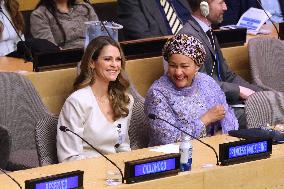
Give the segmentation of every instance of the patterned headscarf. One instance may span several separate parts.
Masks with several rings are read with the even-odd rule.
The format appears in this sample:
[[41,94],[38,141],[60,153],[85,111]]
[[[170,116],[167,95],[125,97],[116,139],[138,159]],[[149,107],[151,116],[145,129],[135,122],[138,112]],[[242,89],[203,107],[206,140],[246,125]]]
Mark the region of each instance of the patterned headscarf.
[[202,44],[199,40],[192,36],[189,36],[185,34],[178,34],[168,40],[164,46],[162,53],[165,60],[168,61],[171,55],[174,54],[181,54],[187,56],[192,59],[195,63],[196,65],[201,66],[205,61],[205,57],[206,53],[204,48]]

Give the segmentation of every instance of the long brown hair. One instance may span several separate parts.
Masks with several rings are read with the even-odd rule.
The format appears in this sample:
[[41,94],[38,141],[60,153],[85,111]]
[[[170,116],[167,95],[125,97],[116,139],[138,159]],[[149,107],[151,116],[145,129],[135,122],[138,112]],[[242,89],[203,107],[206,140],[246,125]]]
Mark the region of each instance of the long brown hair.
[[[25,28],[25,24],[24,19],[20,11],[19,10],[19,4],[17,0],[4,0],[6,8],[9,13],[11,17],[12,22],[16,29],[22,33],[24,33]],[[1,3],[1,0],[0,1]]]
[[79,75],[76,79],[74,83],[74,90],[77,90],[93,84],[95,83],[95,73],[91,67],[91,60],[97,60],[103,48],[108,45],[111,45],[118,48],[120,52],[122,60],[121,61],[121,71],[118,76],[116,80],[109,83],[108,90],[108,94],[114,114],[114,121],[122,117],[126,117],[129,113],[129,110],[127,106],[129,104],[130,100],[129,96],[125,93],[129,86],[129,81],[123,77],[123,72],[125,65],[125,58],[121,48],[119,44],[115,41],[109,37],[105,36],[99,36],[91,41],[87,47],[82,59],[80,69],[81,67],[81,71]]

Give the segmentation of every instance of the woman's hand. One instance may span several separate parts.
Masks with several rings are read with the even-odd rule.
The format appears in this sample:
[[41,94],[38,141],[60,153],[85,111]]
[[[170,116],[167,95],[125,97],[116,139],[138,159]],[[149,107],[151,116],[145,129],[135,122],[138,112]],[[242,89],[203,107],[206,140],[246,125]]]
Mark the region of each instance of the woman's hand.
[[255,93],[256,92],[250,89],[245,87],[239,86],[240,90],[240,96],[241,98],[246,100],[249,96]]
[[226,113],[223,105],[217,105],[213,107],[206,112],[201,118],[201,120],[205,126],[207,126],[211,123],[213,123],[222,119],[225,117],[225,113]]

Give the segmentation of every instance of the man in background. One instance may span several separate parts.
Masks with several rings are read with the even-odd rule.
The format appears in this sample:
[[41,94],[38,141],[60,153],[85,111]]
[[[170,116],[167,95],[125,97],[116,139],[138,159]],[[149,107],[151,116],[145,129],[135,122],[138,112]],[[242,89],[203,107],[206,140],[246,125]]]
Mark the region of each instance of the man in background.
[[187,0],[192,10],[192,15],[184,26],[179,32],[196,37],[202,42],[205,48],[206,52],[206,57],[205,64],[201,67],[199,71],[207,74],[214,78],[216,82],[220,85],[226,96],[227,101],[229,105],[235,106],[234,110],[235,114],[238,119],[241,130],[242,129],[246,128],[246,120],[243,105],[244,101],[251,95],[256,91],[260,91],[262,89],[254,85],[250,84],[239,76],[236,73],[232,72],[223,56],[218,42],[216,36],[212,33],[211,26],[213,24],[220,24],[223,20],[223,16],[227,8],[226,3],[222,0]]

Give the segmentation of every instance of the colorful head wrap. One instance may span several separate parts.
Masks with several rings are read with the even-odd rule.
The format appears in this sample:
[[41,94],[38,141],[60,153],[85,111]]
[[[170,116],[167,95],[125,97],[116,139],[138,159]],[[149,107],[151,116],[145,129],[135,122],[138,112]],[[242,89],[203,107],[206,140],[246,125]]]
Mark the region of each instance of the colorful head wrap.
[[174,54],[181,54],[187,56],[192,59],[195,63],[196,65],[201,66],[205,61],[205,57],[206,53],[204,48],[202,44],[199,40],[192,36],[189,36],[185,34],[178,34],[168,40],[164,46],[162,53],[165,60],[168,61],[171,55]]

